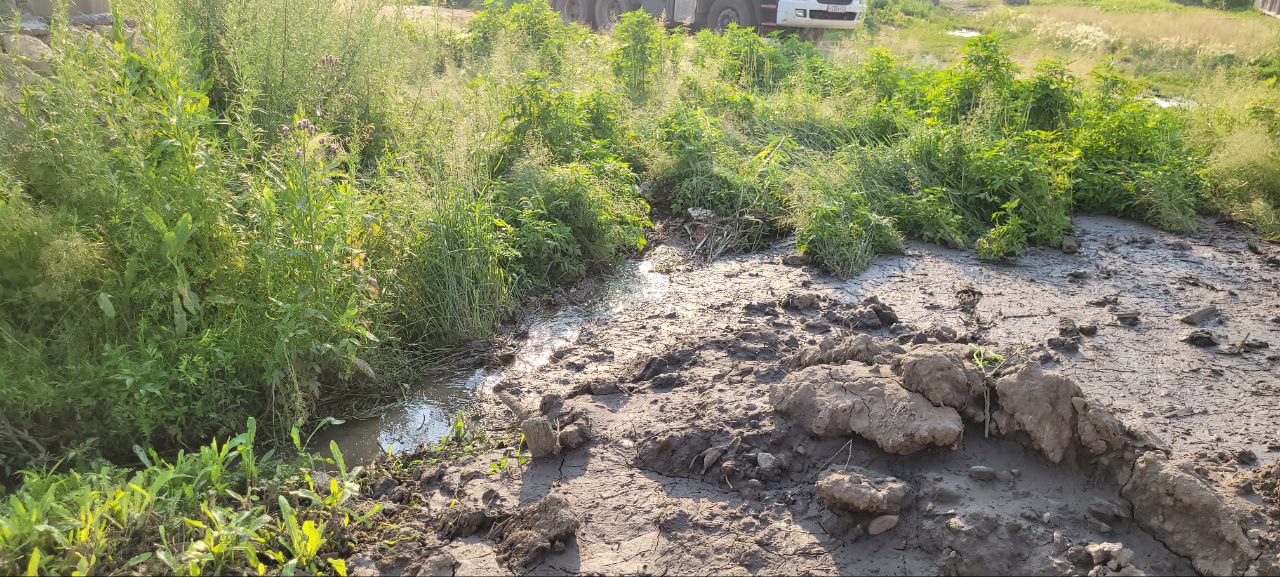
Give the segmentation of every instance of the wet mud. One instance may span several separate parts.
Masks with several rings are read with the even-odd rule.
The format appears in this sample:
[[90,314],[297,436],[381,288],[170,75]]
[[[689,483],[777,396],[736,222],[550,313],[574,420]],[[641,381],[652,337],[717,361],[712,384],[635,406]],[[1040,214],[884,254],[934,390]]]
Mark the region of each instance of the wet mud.
[[[1200,236],[1174,236],[1113,218],[1077,218],[1075,253],[1036,248],[1012,266],[983,263],[964,252],[913,243],[905,255],[878,258],[868,271],[851,279],[834,279],[805,264],[786,243],[759,253],[727,256],[709,264],[681,263],[678,238],[652,253],[646,271],[663,277],[660,292],[576,324],[576,338],[557,343],[536,366],[510,371],[470,403],[469,417],[494,435],[529,439],[524,451],[548,455],[511,468],[493,466],[512,446],[441,463],[416,460],[414,450],[364,468],[374,479],[365,505],[383,504],[376,526],[359,534],[347,565],[351,574],[1116,574],[1277,574],[1280,570],[1280,426],[1280,350],[1280,250],[1237,228],[1208,223]],[[1209,331],[1216,343],[1200,347],[1184,339],[1195,330]]]

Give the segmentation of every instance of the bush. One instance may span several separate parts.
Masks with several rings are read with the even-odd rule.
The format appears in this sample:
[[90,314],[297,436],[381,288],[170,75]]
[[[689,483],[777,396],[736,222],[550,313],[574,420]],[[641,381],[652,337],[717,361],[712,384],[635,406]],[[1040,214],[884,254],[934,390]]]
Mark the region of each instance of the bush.
[[671,51],[671,42],[665,29],[645,10],[636,10],[622,15],[614,30],[614,36],[620,44],[608,55],[614,76],[627,88],[629,94],[634,98],[642,98],[649,95],[659,80],[659,72],[670,67],[666,61]]
[[514,247],[519,254],[519,262],[527,279],[538,286],[575,280],[589,270],[616,263],[625,254],[642,249],[646,243],[645,230],[649,225],[647,204],[640,199],[634,176],[626,166],[617,162],[603,162],[592,165],[574,164],[549,166],[529,159],[517,166],[500,194],[506,220],[514,227]]

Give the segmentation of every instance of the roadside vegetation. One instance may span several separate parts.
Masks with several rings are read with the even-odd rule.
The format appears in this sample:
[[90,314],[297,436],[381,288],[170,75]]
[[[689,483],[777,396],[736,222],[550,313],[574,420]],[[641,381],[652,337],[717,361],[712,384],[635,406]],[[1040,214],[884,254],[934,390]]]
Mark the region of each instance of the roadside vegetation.
[[[1043,42],[1081,10],[1111,11],[1078,3],[1019,9],[996,7],[971,19],[988,34],[925,51],[910,36],[958,22],[929,3],[887,2],[872,28],[821,50],[796,38],[763,38],[749,30],[688,34],[663,29],[644,13],[627,14],[608,38],[568,24],[542,0],[490,5],[464,24],[416,19],[373,2],[183,0],[123,1],[108,35],[53,26],[54,75],[23,80],[17,97],[3,102],[0,143],[0,471],[17,481],[0,505],[0,572],[342,572],[343,528],[371,514],[343,508],[356,483],[344,470],[318,488],[308,460],[257,457],[255,439],[286,448],[322,402],[401,382],[421,353],[486,337],[520,298],[600,272],[645,247],[651,212],[711,211],[727,230],[728,247],[747,251],[793,233],[801,250],[833,274],[854,274],[910,237],[972,250],[993,260],[1014,259],[1030,246],[1058,246],[1076,211],[1112,214],[1180,232],[1193,229],[1199,214],[1227,213],[1272,238],[1280,235],[1280,102],[1273,42],[1232,43],[1233,61],[1202,46],[1148,41],[1120,10],[1096,48]],[[1162,108],[1148,97],[1176,86],[1194,105]],[[1280,34],[1280,24],[1224,11],[1264,34]]]

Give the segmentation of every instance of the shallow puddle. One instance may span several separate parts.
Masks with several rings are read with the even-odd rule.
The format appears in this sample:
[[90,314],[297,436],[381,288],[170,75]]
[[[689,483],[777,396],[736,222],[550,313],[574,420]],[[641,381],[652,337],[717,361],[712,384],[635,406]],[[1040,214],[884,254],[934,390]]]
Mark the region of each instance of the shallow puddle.
[[959,29],[954,29],[946,31],[946,34],[959,37],[970,38],[981,36],[982,32],[973,29],[961,28]]
[[402,452],[437,440],[444,436],[459,415],[469,407],[477,395],[489,392],[508,375],[527,373],[546,365],[557,351],[573,346],[578,340],[584,323],[604,318],[663,297],[670,288],[667,274],[654,272],[651,260],[630,261],[605,281],[596,296],[587,302],[534,315],[527,326],[528,335],[505,367],[490,370],[482,369],[424,382],[413,388],[404,401],[388,408],[377,417],[346,422],[328,427],[316,434],[311,444],[312,450],[326,455],[330,441],[336,441],[348,462],[368,462],[387,452]]

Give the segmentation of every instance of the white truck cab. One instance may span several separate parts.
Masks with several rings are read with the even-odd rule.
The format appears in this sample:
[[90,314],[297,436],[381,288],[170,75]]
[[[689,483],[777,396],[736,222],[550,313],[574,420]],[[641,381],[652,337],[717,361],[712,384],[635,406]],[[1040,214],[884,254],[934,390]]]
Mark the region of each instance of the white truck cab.
[[660,18],[668,25],[685,25],[694,28],[709,28],[718,32],[733,24],[766,32],[781,29],[804,33],[812,38],[829,29],[851,29],[861,24],[865,11],[863,0],[553,0],[553,6],[559,10],[566,20],[579,22],[604,30],[611,29],[621,14],[638,9],[643,9]]

